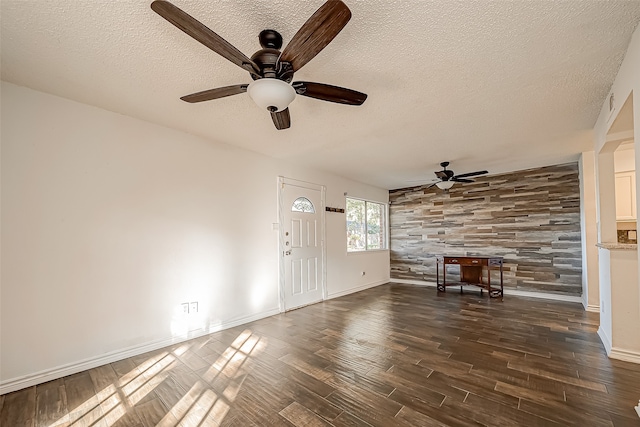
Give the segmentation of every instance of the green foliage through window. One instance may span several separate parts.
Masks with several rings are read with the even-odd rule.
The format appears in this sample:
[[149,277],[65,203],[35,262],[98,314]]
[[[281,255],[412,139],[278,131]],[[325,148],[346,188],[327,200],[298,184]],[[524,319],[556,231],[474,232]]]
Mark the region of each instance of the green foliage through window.
[[347,251],[354,251],[378,250],[387,248],[386,235],[387,237],[386,209],[384,204],[355,199],[346,198],[347,245]]

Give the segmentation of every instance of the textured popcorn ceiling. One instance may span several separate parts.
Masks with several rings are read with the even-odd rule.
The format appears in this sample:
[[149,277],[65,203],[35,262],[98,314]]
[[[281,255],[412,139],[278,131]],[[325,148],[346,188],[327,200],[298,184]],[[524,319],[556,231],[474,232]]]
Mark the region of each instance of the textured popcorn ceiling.
[[[2,0],[1,7],[3,80],[273,156],[294,161],[385,188],[397,188],[431,180],[440,161],[449,160],[457,174],[484,168],[496,173],[575,160],[580,152],[592,148],[591,131],[640,17],[640,1],[439,1],[345,0],[354,17],[332,43],[293,78],[344,86],[370,95],[362,107],[343,106],[298,96],[291,106],[292,129],[276,131],[267,112],[260,110],[246,94],[193,105],[178,100],[183,95],[214,87],[251,82],[248,74],[176,29],[150,9],[150,1],[126,0]],[[280,31],[286,43],[323,1],[273,0],[174,0],[177,5],[225,38],[248,56],[260,48],[256,36],[264,28]]]

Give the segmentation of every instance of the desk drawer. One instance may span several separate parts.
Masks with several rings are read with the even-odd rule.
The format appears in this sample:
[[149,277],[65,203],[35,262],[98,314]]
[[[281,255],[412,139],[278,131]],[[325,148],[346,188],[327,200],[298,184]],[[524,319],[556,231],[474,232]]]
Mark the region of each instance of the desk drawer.
[[466,266],[482,266],[487,265],[487,260],[485,259],[463,258],[446,258],[445,263],[448,264],[456,264]]

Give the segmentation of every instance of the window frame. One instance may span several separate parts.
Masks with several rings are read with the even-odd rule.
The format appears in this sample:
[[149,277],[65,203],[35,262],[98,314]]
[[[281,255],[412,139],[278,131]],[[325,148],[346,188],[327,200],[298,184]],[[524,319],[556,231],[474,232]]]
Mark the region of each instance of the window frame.
[[[347,255],[354,254],[360,254],[365,253],[389,251],[389,204],[384,202],[355,197],[345,196],[345,226],[346,248]],[[347,207],[347,200],[351,200],[363,202],[365,203],[364,208],[364,221],[365,247],[362,249],[349,249],[348,230],[348,222],[347,218],[348,214]],[[383,233],[384,237],[384,248],[368,249],[368,237],[367,204],[371,203],[382,206],[382,210],[384,217],[384,229]]]

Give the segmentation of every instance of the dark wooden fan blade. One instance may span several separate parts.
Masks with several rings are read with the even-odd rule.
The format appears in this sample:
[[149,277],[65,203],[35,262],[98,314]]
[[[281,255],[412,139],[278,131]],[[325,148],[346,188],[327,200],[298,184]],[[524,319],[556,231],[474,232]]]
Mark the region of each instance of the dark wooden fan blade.
[[234,95],[243,93],[247,91],[248,84],[240,84],[242,85],[237,85],[217,88],[203,91],[184,96],[179,99],[190,103],[194,103],[212,100]]
[[357,106],[362,105],[367,98],[366,94],[349,89],[330,85],[312,82],[305,82],[304,81],[291,83],[298,94],[301,95],[326,101]]
[[489,172],[485,170],[486,171],[480,171],[456,175],[455,178],[463,178],[476,176],[486,174]]
[[291,124],[290,114],[288,108],[278,112],[272,112],[271,115],[274,124],[277,129],[281,130],[289,128]]
[[254,74],[258,75],[260,71],[258,66],[249,58],[220,36],[188,14],[172,4],[163,0],[156,0],[151,3],[151,8],[162,17],[181,30],[207,47],[240,67]]
[[448,177],[446,171],[436,171],[438,172],[434,172],[437,177],[441,179],[447,179]]
[[351,12],[347,6],[341,1],[337,0],[329,0],[314,13],[298,31],[291,40],[282,53],[278,62],[289,62],[295,72],[312,59],[334,39],[351,18]]
[[471,183],[476,181],[465,179],[457,177],[454,177],[450,180],[457,182],[466,183]]

